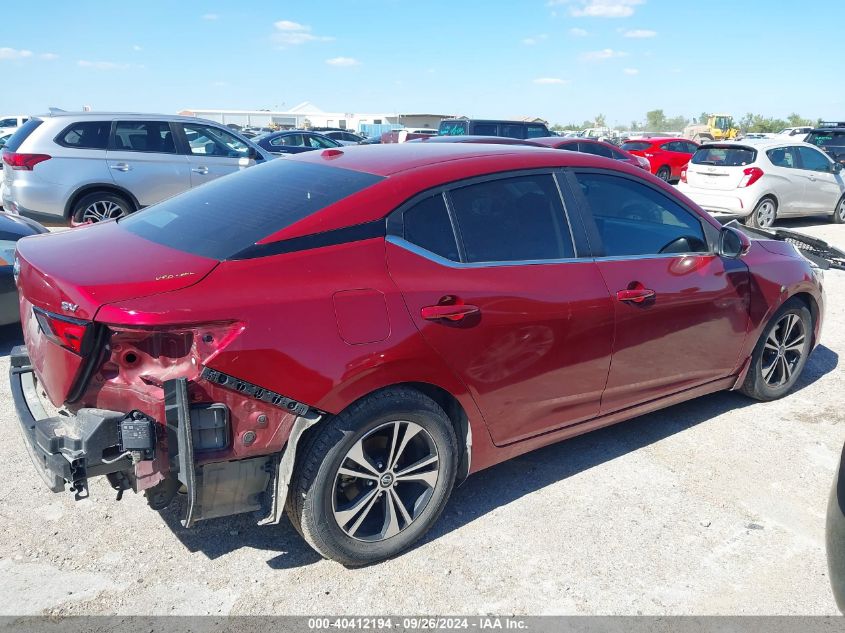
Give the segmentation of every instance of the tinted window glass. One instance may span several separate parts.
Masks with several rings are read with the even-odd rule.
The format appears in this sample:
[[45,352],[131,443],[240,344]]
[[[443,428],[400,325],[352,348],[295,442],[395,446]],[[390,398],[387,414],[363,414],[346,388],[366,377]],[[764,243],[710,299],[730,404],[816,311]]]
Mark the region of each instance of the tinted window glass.
[[100,149],[104,150],[107,148],[111,125],[111,121],[85,121],[72,124],[57,136],[56,142],[63,146],[84,149]]
[[545,137],[549,136],[549,131],[545,126],[539,125],[528,125],[526,138],[536,138]]
[[498,136],[498,124],[480,123],[476,123],[473,128],[473,134],[478,135]]
[[190,153],[194,155],[239,158],[248,156],[249,148],[245,143],[232,134],[220,128],[199,124],[184,124],[184,129],[190,148]]
[[404,233],[404,238],[408,241],[438,255],[454,261],[460,261],[454,233],[445,203],[442,195],[438,194],[417,204],[403,213]]
[[119,224],[129,231],[148,240],[180,250],[220,260],[231,257],[263,238],[381,180],[380,176],[322,165],[315,165],[288,160],[276,160],[210,182],[122,219]]
[[17,127],[18,123],[16,117],[10,118],[0,119],[0,128],[7,127]]
[[798,168],[799,164],[795,147],[783,147],[769,150],[765,153],[774,166],[790,168]]
[[834,132],[813,132],[808,135],[805,142],[821,147],[845,147],[845,132],[840,133]]
[[127,151],[137,151],[159,153],[176,153],[176,148],[169,124],[165,122],[119,121],[116,125],[112,148],[116,150]]
[[41,125],[43,121],[39,119],[31,119],[16,129],[16,130],[9,140],[5,143],[5,148],[13,152],[17,151],[20,146],[37,127]]
[[442,121],[439,126],[438,135],[467,135],[467,121]]
[[651,145],[651,143],[643,141],[628,141],[621,146],[623,150],[630,151],[642,151],[648,149]]
[[501,136],[505,137],[516,138],[523,138],[524,134],[524,128],[522,125],[506,124],[501,124]]
[[613,158],[613,154],[610,149],[597,143],[589,143],[583,142],[578,144],[581,152],[605,157],[609,158]]
[[725,146],[710,146],[700,148],[696,151],[691,160],[691,164],[700,164],[722,166],[743,166],[753,163],[756,159],[756,150],[749,148]]
[[832,165],[829,159],[819,151],[808,147],[797,147],[799,153],[803,169],[822,172],[828,172],[832,171]]
[[270,140],[269,144],[276,147],[281,146],[304,146],[304,140],[302,134],[288,134],[279,136]]
[[576,174],[577,179],[590,207],[599,234],[602,240],[605,256],[627,256],[687,252],[706,252],[708,248],[700,221],[692,214],[665,195],[645,185],[629,179],[601,174]]
[[484,262],[557,259],[574,257],[574,250],[557,188],[551,175],[534,175],[497,180],[460,188],[450,192],[468,262]]

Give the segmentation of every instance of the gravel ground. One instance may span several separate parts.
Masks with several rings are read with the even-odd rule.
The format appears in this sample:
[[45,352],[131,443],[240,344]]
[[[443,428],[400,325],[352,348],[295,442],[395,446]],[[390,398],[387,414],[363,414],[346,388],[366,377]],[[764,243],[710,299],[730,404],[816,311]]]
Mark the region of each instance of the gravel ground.
[[[93,480],[90,500],[75,502],[70,494],[52,495],[37,477],[22,446],[6,379],[0,383],[0,521],[6,533],[0,544],[0,615],[19,614],[485,614],[836,614],[828,584],[823,536],[826,499],[845,436],[845,390],[837,356],[845,347],[845,272],[827,271],[828,311],[821,346],[813,353],[797,390],[779,402],[761,404],[731,393],[716,394],[531,453],[470,478],[454,495],[438,525],[415,549],[397,559],[355,571],[316,557],[288,524],[258,528],[247,516],[207,521],[190,530],[181,529],[175,509],[159,514],[148,509],[142,497],[128,492],[119,504],[105,481]],[[788,224],[845,248],[845,227],[814,220]],[[0,374],[8,370],[8,350],[21,336],[15,328],[0,329]]]

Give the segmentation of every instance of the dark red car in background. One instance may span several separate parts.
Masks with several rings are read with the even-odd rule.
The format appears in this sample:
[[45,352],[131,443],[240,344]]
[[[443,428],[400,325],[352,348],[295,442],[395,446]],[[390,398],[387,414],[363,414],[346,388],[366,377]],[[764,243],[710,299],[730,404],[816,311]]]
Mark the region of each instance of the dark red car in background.
[[720,224],[672,188],[621,162],[580,153],[514,145],[410,143],[306,153],[238,172],[121,219],[20,241],[16,263],[25,345],[12,351],[11,387],[27,448],[49,488],[86,496],[89,477],[106,476],[113,489],[143,491],[153,509],[163,508],[182,490],[186,508],[185,523],[256,510],[272,525],[286,512],[303,537],[323,556],[356,566],[398,554],[425,533],[441,514],[456,480],[542,446],[711,392],[733,388],[761,401],[782,397],[793,387],[819,337],[825,301],[817,271],[786,242],[755,240]]
[[596,155],[620,161],[650,171],[650,162],[645,157],[632,154],[625,150],[603,141],[583,138],[555,137],[531,138],[532,143],[547,147]]
[[675,137],[653,137],[649,138],[629,140],[622,144],[621,148],[634,155],[648,159],[652,173],[666,182],[673,182],[680,179],[682,170],[688,163],[698,147],[697,143],[686,139]]

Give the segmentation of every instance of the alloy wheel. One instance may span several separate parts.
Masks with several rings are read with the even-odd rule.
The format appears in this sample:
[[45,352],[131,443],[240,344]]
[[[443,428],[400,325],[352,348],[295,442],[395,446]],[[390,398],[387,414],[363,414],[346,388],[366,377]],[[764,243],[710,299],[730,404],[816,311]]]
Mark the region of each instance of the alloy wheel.
[[765,200],[760,203],[755,212],[756,214],[757,226],[764,228],[767,228],[772,226],[775,220],[776,210],[773,202],[769,200]]
[[763,350],[761,361],[762,377],[768,386],[777,388],[781,387],[791,381],[801,362],[804,353],[806,334],[803,320],[796,314],[788,313],[783,316],[770,331]]
[[840,201],[836,211],[840,221],[845,222],[845,196]]
[[436,445],[431,435],[421,426],[409,421],[393,421],[381,425],[366,434],[353,445],[342,461],[335,478],[332,504],[333,515],[338,526],[349,536],[359,541],[378,542],[392,537],[409,527],[427,507],[440,474],[440,461]]
[[117,203],[106,200],[101,201],[96,201],[86,207],[81,215],[81,223],[103,221],[115,218],[121,217],[126,214],[123,209]]

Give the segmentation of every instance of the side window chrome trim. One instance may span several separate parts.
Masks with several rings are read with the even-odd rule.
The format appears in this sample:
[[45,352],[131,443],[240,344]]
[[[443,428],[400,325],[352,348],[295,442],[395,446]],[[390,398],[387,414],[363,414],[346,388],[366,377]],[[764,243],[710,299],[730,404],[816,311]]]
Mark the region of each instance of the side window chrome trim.
[[575,258],[535,260],[496,261],[490,262],[457,262],[443,257],[407,241],[395,235],[391,234],[386,236],[386,242],[402,248],[419,256],[446,267],[457,269],[468,269],[497,267],[573,263],[584,263],[589,258]]

